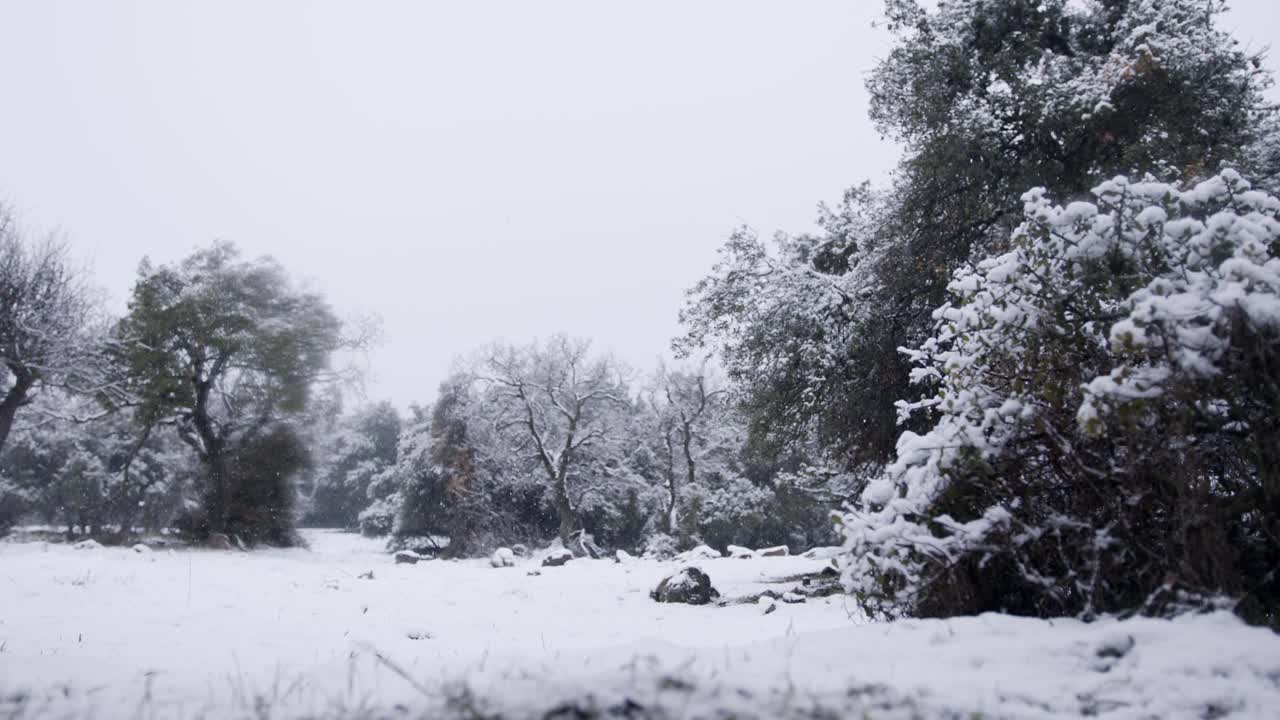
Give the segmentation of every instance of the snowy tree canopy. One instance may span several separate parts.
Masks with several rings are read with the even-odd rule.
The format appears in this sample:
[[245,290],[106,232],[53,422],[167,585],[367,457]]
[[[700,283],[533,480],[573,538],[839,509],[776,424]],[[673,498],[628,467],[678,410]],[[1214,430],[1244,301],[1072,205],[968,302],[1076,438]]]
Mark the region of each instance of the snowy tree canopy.
[[[851,588],[878,610],[928,612],[941,594],[981,595],[980,578],[1019,587],[1008,603],[1026,610],[1092,612],[1137,605],[1161,587],[1205,594],[1259,591],[1244,567],[1277,551],[1264,526],[1275,519],[1248,515],[1252,502],[1280,496],[1274,469],[1280,430],[1274,377],[1280,340],[1280,200],[1252,188],[1232,170],[1190,187],[1115,178],[1094,188],[1095,201],[1055,205],[1040,188],[1024,195],[1024,223],[1012,236],[1009,251],[957,271],[949,287],[953,300],[935,311],[936,333],[910,354],[914,381],[937,389],[924,400],[899,404],[904,416],[921,413],[934,418],[930,431],[902,433],[893,465],[863,492],[860,505],[843,519],[850,552],[844,574]],[[1193,526],[1200,541],[1234,544],[1235,551],[1204,558],[1174,541]]]
[[109,361],[109,335],[95,304],[95,293],[88,287],[83,272],[73,266],[66,245],[52,238],[38,242],[26,237],[6,208],[0,206],[0,449],[5,445],[19,409],[30,404],[43,385],[88,395],[97,395],[107,401],[121,401],[126,395]]
[[1021,195],[1030,187],[1046,187],[1064,198],[1075,198],[1116,173],[1180,183],[1203,178],[1229,163],[1249,173],[1275,173],[1274,109],[1262,96],[1272,79],[1222,26],[1222,4],[1200,0],[1069,2],[1065,0],[960,0],[938,4],[889,0],[886,14],[895,45],[868,77],[872,118],[882,133],[904,144],[906,152],[887,188],[851,190],[838,208],[821,210],[815,235],[779,235],[773,247],[748,230],[736,232],[724,246],[720,263],[692,290],[682,318],[688,329],[683,348],[706,346],[721,351],[730,378],[741,384],[754,447],[770,454],[812,438],[846,470],[890,461],[897,433],[894,401],[910,396],[909,366],[897,352],[899,346],[916,346],[929,335],[930,311],[944,301],[951,273],[972,259],[1001,251],[1021,218]]

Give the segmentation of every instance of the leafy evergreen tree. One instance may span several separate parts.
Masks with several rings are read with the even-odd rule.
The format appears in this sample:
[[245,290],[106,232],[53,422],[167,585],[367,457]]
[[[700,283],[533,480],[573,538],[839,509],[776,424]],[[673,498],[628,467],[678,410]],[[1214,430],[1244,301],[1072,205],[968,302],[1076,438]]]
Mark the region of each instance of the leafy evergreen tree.
[[[157,267],[144,260],[120,331],[131,341],[122,354],[143,423],[170,423],[203,464],[207,474],[198,534],[214,532],[238,535],[249,541],[289,542],[292,501],[289,477],[304,465],[304,453],[287,423],[305,410],[314,384],[329,376],[329,356],[344,344],[340,323],[320,295],[295,289],[278,263],[268,258],[246,262],[230,244],[216,244],[174,265]],[[265,463],[260,473],[252,468],[255,462]]]

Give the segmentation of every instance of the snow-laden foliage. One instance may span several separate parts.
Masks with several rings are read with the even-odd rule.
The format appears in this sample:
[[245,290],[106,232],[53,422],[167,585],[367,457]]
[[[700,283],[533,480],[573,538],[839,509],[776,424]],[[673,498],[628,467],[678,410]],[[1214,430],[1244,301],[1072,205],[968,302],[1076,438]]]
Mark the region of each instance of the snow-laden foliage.
[[950,0],[927,12],[917,0],[888,0],[887,17],[900,42],[867,82],[872,95],[872,118],[881,129],[929,155],[945,136],[991,148],[1010,158],[1029,155],[1042,171],[1062,173],[1062,178],[1044,177],[1045,182],[1138,168],[1169,177],[1193,175],[1237,154],[1242,142],[1255,137],[1258,120],[1272,113],[1258,94],[1272,83],[1268,74],[1218,22],[1224,3],[1214,0],[1104,0],[1085,3],[1058,0],[1030,3],[1020,0]]
[[6,208],[0,205],[0,450],[4,447],[21,408],[27,408],[45,388],[98,396],[107,401],[122,401],[126,395],[109,359],[109,334],[96,305],[96,292],[89,287],[83,272],[73,265],[65,243],[52,238],[38,242],[28,237]]
[[815,235],[780,235],[772,246],[747,229],[733,234],[708,277],[694,287],[681,317],[689,330],[683,345],[720,350],[728,374],[743,390],[753,449],[767,455],[812,439],[844,469],[872,469],[892,459],[897,431],[893,401],[910,396],[909,366],[897,352],[899,346],[915,347],[930,334],[929,312],[945,301],[950,274],[973,258],[998,252],[1021,220],[1021,194],[1031,187],[1047,187],[1064,197],[1077,197],[1116,173],[1180,181],[1202,178],[1228,163],[1261,176],[1280,167],[1265,141],[1276,115],[1262,95],[1272,81],[1259,62],[1223,29],[1221,3],[1202,0],[1044,0],[953,0],[943,3],[888,0],[886,16],[894,41],[890,51],[867,78],[871,116],[881,132],[901,142],[906,152],[887,188],[852,190],[834,211],[823,210]]
[[311,482],[302,495],[304,507],[303,519],[305,523],[326,527],[356,528],[359,524],[358,516],[368,503],[368,489],[374,479],[396,459],[396,447],[401,424],[398,412],[390,403],[383,402],[356,409],[333,420],[325,430],[310,437],[314,467],[309,474]]
[[934,419],[930,431],[900,435],[895,463],[863,492],[859,506],[843,518],[848,547],[845,581],[874,611],[925,613],[988,610],[1089,613],[1126,609],[1158,610],[1172,602],[1223,593],[1242,597],[1259,619],[1273,621],[1278,586],[1273,569],[1280,558],[1280,486],[1276,471],[1280,432],[1280,221],[1280,200],[1252,188],[1232,170],[1188,188],[1116,178],[1094,188],[1095,201],[1055,205],[1041,188],[1024,194],[1024,224],[1012,235],[1009,251],[958,271],[949,286],[953,300],[935,311],[936,334],[908,355],[917,366],[912,379],[936,389],[927,399],[899,406],[904,416],[923,413]]
[[881,215],[887,207],[885,199],[864,187],[850,190],[836,208],[821,207],[818,220],[822,233],[793,235],[779,233],[766,240],[747,227],[732,233],[710,274],[689,291],[690,302],[680,313],[688,334],[677,341],[677,349],[688,354],[702,348],[715,352],[737,390],[753,454],[764,458],[808,448],[812,439],[836,453],[859,462],[881,458],[880,448],[892,446],[893,417],[892,400],[902,395],[882,381],[902,364],[894,351],[897,340],[878,320],[879,308],[870,300],[883,291],[871,270],[882,253],[879,236],[890,221]]
[[619,474],[605,456],[612,455],[625,430],[629,393],[625,378],[627,370],[610,356],[592,353],[589,341],[560,336],[524,347],[497,344],[483,353],[472,370],[483,402],[475,403],[477,431],[492,433],[494,441],[480,445],[488,462],[522,468],[545,484],[550,504],[559,519],[559,538],[567,544],[571,533],[580,527],[583,505],[590,497],[606,491]]
[[558,337],[544,344],[488,347],[441,385],[432,407],[418,410],[400,433],[394,462],[373,478],[360,522],[366,535],[392,535],[392,545],[436,549],[422,538],[447,538],[447,552],[454,555],[485,555],[500,546],[535,545],[582,529],[601,546],[641,552],[647,537],[668,537],[672,552],[701,543],[804,546],[830,542],[829,514],[835,500],[775,466],[758,466],[744,460],[745,427],[727,389],[707,368],[660,369],[635,391],[618,365],[606,357],[588,355],[585,342]]
[[15,491],[11,503],[21,502],[22,512],[45,523],[84,531],[129,534],[138,529],[154,531],[170,526],[191,494],[194,469],[176,437],[138,425],[133,411],[123,410],[86,420],[65,419],[89,416],[94,408],[89,403],[60,394],[43,393],[34,415],[45,416],[41,422],[24,422],[16,429],[0,457],[0,472]]

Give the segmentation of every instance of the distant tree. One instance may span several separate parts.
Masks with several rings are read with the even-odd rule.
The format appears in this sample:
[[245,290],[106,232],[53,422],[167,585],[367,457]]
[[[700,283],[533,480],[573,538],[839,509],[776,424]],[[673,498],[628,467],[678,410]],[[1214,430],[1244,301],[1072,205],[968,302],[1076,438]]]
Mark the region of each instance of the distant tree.
[[369,504],[368,488],[375,477],[396,461],[396,442],[402,429],[399,413],[390,403],[381,402],[357,410],[338,419],[332,432],[311,439],[326,446],[317,451],[323,456],[314,473],[316,485],[309,499],[311,505],[306,521],[313,524],[331,527],[357,528],[359,513]]
[[402,535],[431,537],[439,534],[449,537],[448,554],[462,557],[472,551],[475,540],[498,527],[509,526],[491,494],[494,477],[481,466],[472,437],[472,425],[475,414],[475,398],[465,376],[453,375],[441,384],[425,425],[425,447],[414,446],[424,453],[417,464],[417,481],[404,487],[404,503],[396,532]]
[[679,526],[678,511],[682,485],[691,488],[697,484],[700,460],[715,452],[722,463],[741,451],[741,438],[731,438],[733,420],[727,390],[717,387],[704,366],[694,372],[670,371],[665,365],[660,367],[644,394],[648,411],[651,415],[650,427],[656,438],[656,451],[666,493],[663,512],[659,525],[661,532],[670,534]]
[[[406,424],[400,438],[395,465],[387,471],[397,489],[397,507],[392,531],[394,543],[460,556],[485,550],[489,540],[499,538],[508,545],[517,535],[494,494],[494,476],[483,471],[479,465],[471,431],[474,398],[469,377],[455,373],[440,384],[436,401],[428,408],[414,408],[414,420]],[[440,547],[440,538],[448,538],[447,547]]]
[[121,388],[113,382],[103,324],[96,318],[94,298],[83,273],[73,267],[64,244],[54,239],[34,241],[25,237],[11,214],[0,206],[0,450],[9,437],[19,410],[29,405],[42,386],[90,395],[108,395],[118,400]]
[[592,452],[615,440],[623,426],[619,413],[627,409],[629,400],[622,366],[609,356],[591,356],[589,342],[556,335],[545,343],[522,347],[496,345],[485,353],[474,372],[484,391],[480,404],[490,427],[501,440],[486,447],[528,463],[531,470],[539,474],[558,518],[560,538],[568,544],[571,534],[581,527],[580,506],[590,495],[601,492],[610,479],[599,464],[592,468]]
[[[168,267],[142,263],[121,331],[131,342],[121,356],[130,378],[130,389],[139,399],[140,421],[172,423],[180,437],[196,454],[208,474],[198,531],[234,534],[248,540],[287,541],[291,524],[289,478],[304,462],[296,437],[284,427],[306,409],[314,385],[332,377],[330,356],[346,344],[340,323],[320,294],[296,289],[277,262],[269,258],[246,262],[231,244],[218,243]],[[247,464],[259,461],[266,463],[260,471]]]

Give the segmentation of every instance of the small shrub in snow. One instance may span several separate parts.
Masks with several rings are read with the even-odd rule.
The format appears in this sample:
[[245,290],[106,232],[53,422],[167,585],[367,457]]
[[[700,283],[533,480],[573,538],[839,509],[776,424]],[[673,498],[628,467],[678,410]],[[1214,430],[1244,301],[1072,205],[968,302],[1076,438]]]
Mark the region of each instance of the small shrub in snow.
[[645,559],[658,560],[666,560],[675,557],[678,551],[676,541],[672,536],[662,533],[656,533],[647,537],[642,554]]
[[388,535],[392,530],[399,510],[400,496],[396,494],[392,494],[384,498],[375,499],[371,504],[359,513],[358,520],[362,534],[368,537],[379,537]]
[[1158,612],[1222,593],[1244,599],[1241,610],[1256,621],[1277,623],[1280,577],[1261,569],[1280,566],[1280,264],[1280,201],[1256,190],[1232,171],[1189,188],[1117,178],[1095,188],[1096,201],[1055,206],[1041,189],[1025,194],[1025,222],[1013,235],[1008,252],[957,272],[949,288],[955,300],[935,311],[936,334],[912,353],[915,380],[936,388],[924,401],[899,404],[904,416],[926,412],[935,422],[926,434],[902,433],[895,462],[862,492],[860,505],[842,521],[847,541],[846,584],[874,611],[931,615],[1001,610],[1032,614],[1086,614],[1134,609]]

